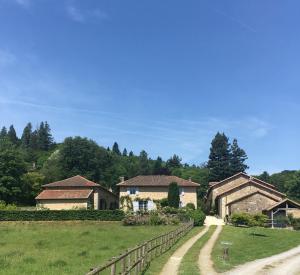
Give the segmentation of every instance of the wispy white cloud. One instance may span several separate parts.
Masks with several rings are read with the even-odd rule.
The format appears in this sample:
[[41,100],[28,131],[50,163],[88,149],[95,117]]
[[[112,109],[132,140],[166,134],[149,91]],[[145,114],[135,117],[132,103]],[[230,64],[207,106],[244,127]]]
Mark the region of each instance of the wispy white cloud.
[[31,0],[11,0],[13,1],[17,4],[21,6],[21,7],[28,8],[31,4]]
[[12,53],[8,51],[1,49],[0,50],[0,68],[6,67],[11,65],[15,63],[16,61],[16,56]]
[[255,33],[257,32],[253,27],[248,24],[247,24],[241,20],[223,11],[219,10],[215,10],[215,12],[223,16],[233,22],[234,22],[244,29],[245,29],[251,32]]
[[104,20],[108,18],[108,15],[104,12],[98,9],[90,10],[84,10],[79,8],[72,4],[68,4],[66,7],[66,10],[67,14],[71,20],[81,23],[85,22],[91,19],[97,19]]

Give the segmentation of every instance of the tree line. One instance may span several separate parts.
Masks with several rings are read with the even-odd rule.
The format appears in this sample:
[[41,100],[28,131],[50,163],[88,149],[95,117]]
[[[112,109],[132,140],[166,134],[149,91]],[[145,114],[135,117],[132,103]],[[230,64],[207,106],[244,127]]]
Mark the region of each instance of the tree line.
[[[34,129],[29,122],[25,127],[19,139],[13,126],[2,127],[0,134],[0,199],[8,203],[14,203],[26,205],[35,203],[35,197],[41,189],[41,185],[76,175],[81,175],[117,192],[116,185],[119,181],[119,177],[123,176],[127,179],[139,175],[175,175],[187,179],[191,177],[193,181],[200,183],[198,194],[199,201],[204,199],[210,181],[219,181],[234,174],[249,169],[246,163],[247,153],[241,148],[235,138],[231,144],[225,133],[217,133],[212,141],[208,161],[200,165],[191,165],[182,162],[181,158],[175,154],[165,161],[159,156],[153,160],[144,149],[138,154],[120,147],[116,141],[111,148],[106,148],[85,137],[68,137],[61,143],[55,143],[51,131],[50,125],[46,122],[42,122]],[[286,182],[279,187],[284,191],[295,184]]]

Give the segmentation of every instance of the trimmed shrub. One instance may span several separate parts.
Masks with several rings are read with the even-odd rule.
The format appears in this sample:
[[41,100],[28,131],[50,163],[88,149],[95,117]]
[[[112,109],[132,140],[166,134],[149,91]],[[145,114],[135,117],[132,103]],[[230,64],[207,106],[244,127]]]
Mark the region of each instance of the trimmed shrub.
[[249,227],[255,226],[259,226],[263,227],[266,226],[268,218],[266,215],[262,214],[254,214],[254,215],[247,213],[235,213],[231,215],[230,220],[233,225],[238,226],[243,226],[241,225],[247,226],[251,226]]
[[296,218],[298,219],[293,219],[292,221],[292,225],[294,230],[300,230],[300,218]]
[[124,217],[124,212],[120,210],[50,210],[28,211],[20,211],[0,210],[0,221],[52,221],[57,220],[55,221],[64,220],[90,220],[111,221],[121,221]]
[[161,207],[165,207],[168,206],[168,198],[164,198],[160,200],[160,203]]
[[255,214],[253,215],[253,219],[254,221],[253,226],[257,226],[264,227],[266,226],[268,221],[268,217],[266,215],[262,214]]
[[204,211],[198,210],[190,210],[186,212],[189,217],[190,218],[194,220],[194,226],[202,226],[204,223],[206,216],[203,212]]
[[249,214],[247,213],[235,213],[231,215],[230,220],[233,225],[237,226],[246,225],[248,226],[251,222],[251,218]]
[[179,194],[179,188],[177,183],[175,182],[171,182],[173,183],[170,183],[168,191],[168,205],[171,207],[178,208],[179,206],[180,199]]
[[186,208],[188,209],[195,210],[195,205],[192,203],[187,203]]

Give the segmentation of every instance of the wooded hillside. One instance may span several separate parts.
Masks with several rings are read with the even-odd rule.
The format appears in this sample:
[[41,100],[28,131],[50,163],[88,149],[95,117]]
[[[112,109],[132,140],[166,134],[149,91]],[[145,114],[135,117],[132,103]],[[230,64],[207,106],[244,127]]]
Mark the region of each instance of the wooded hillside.
[[[166,161],[159,157],[152,160],[144,150],[137,154],[124,148],[121,149],[115,141],[111,149],[98,145],[95,141],[81,137],[68,137],[60,144],[54,142],[50,127],[47,122],[42,122],[34,130],[30,122],[26,125],[19,139],[12,124],[8,129],[4,126],[0,133],[0,199],[8,203],[15,203],[21,205],[31,205],[35,204],[34,198],[41,189],[41,185],[78,174],[103,185],[116,191],[116,185],[119,181],[119,177],[123,176],[127,179],[139,175],[175,175],[187,179],[191,177],[193,181],[201,183],[198,193],[198,199],[203,200],[208,187],[208,182],[221,180],[238,172],[245,171],[248,167],[245,163],[247,156],[244,150],[239,147],[236,138],[231,145],[229,140],[224,133],[217,133],[212,142],[208,162],[200,165],[183,164],[181,158],[175,154]],[[292,198],[300,200],[300,171],[285,171],[281,173],[270,175],[266,172],[258,177],[276,185],[280,191],[285,192]]]

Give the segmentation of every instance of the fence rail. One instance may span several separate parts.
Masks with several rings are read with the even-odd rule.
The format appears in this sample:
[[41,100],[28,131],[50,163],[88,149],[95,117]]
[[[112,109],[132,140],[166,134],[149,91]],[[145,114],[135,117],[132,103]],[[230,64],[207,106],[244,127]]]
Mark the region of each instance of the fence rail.
[[124,253],[116,257],[114,257],[106,264],[100,267],[92,268],[90,272],[86,273],[86,275],[97,275],[101,274],[120,275],[125,275],[129,274],[134,275],[140,274],[150,263],[153,259],[161,255],[177,242],[177,240],[183,236],[193,228],[193,221],[189,221],[189,222],[177,228],[177,229],[164,234],[147,241],[133,248],[128,250]]

